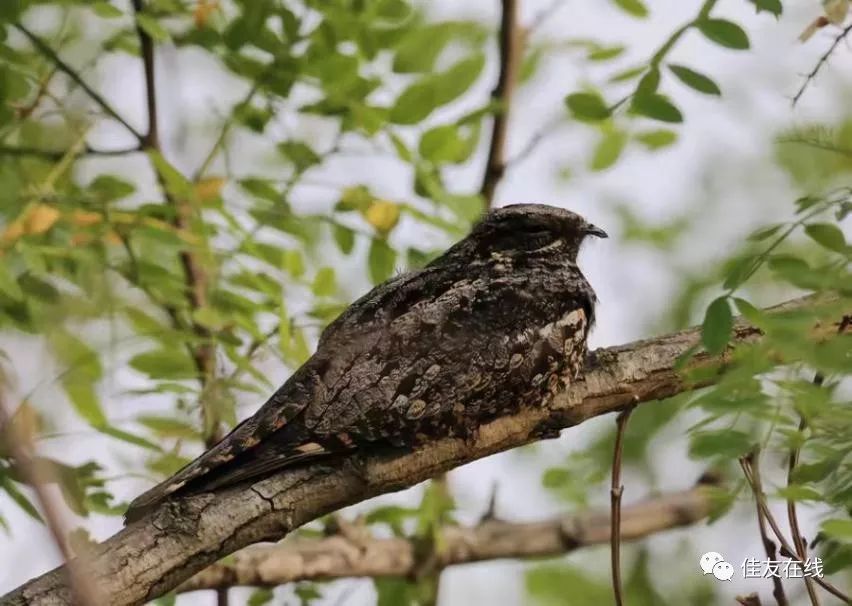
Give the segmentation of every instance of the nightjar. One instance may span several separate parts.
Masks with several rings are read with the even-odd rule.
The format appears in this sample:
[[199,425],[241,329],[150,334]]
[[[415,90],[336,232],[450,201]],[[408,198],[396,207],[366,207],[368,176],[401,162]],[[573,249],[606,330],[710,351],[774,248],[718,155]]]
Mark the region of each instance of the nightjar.
[[498,415],[525,407],[546,405],[550,397],[577,377],[585,359],[587,334],[594,320],[595,294],[576,264],[579,248],[586,236],[606,237],[606,233],[572,212],[539,204],[518,204],[490,211],[475,225],[470,234],[422,269],[399,275],[380,285],[352,304],[321,334],[316,353],[283,384],[259,410],[208,451],[167,480],[133,500],[126,515],[128,522],[136,519],[171,495],[203,492],[267,476],[281,469],[330,455],[381,446],[412,447],[446,436],[471,437],[479,426]]

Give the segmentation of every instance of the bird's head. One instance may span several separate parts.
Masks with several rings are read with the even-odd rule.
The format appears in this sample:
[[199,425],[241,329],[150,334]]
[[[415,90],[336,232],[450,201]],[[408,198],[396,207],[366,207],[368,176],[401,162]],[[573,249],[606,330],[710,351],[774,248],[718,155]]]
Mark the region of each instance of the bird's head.
[[589,236],[604,238],[608,237],[606,233],[577,214],[560,208],[539,204],[516,204],[489,211],[474,227],[468,237],[457,245],[458,252],[477,258],[486,258],[496,253],[511,256],[541,252],[545,254],[563,255],[575,262],[581,243]]

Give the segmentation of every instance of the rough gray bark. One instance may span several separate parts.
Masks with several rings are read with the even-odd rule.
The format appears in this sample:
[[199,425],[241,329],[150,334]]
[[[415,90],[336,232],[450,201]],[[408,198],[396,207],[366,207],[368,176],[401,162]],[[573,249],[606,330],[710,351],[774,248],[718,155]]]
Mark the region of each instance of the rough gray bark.
[[[584,378],[554,399],[549,409],[532,409],[499,418],[483,426],[474,440],[442,439],[410,453],[393,452],[361,454],[336,463],[289,470],[247,487],[239,487],[212,494],[205,494],[168,504],[109,538],[86,555],[80,569],[91,575],[112,606],[139,604],[165,594],[218,559],[256,542],[278,540],[294,529],[321,516],[374,496],[406,488],[465,463],[547,437],[596,416],[617,411],[628,405],[660,399],[715,382],[720,372],[704,372],[701,379],[687,383],[683,370],[723,368],[728,354],[715,358],[698,352],[677,370],[679,357],[694,351],[700,340],[700,328],[692,329],[593,352],[587,361]],[[28,582],[0,599],[0,606],[70,604],[65,567],[60,567]],[[739,320],[732,336],[733,343],[755,342],[762,336],[759,330]],[[805,297],[771,308],[773,312],[795,310],[815,305],[815,297]],[[828,321],[814,326],[815,337],[832,335],[837,327]]]

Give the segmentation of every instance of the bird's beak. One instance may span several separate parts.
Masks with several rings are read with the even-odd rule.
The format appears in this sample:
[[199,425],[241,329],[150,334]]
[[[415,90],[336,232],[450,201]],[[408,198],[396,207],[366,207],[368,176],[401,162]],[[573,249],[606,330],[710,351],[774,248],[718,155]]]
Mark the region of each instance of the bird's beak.
[[608,234],[602,229],[589,223],[586,227],[585,232],[588,235],[594,236],[600,238],[608,238]]

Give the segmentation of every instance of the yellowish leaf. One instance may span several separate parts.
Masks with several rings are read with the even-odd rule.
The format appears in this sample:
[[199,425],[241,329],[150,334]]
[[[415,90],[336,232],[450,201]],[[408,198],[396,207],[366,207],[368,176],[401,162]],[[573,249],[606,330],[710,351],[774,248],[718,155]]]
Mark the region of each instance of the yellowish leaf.
[[103,219],[103,217],[100,213],[76,209],[71,214],[71,222],[75,225],[81,227],[86,227],[100,223]]
[[824,10],[827,18],[833,25],[841,25],[845,20],[849,10],[849,0],[828,0],[824,2]]
[[219,0],[199,0],[193,12],[193,16],[196,27],[200,29],[205,27],[212,13],[219,9]]
[[808,41],[819,29],[829,24],[829,20],[824,16],[820,16],[808,25],[799,37],[799,41],[803,43]]
[[222,189],[226,182],[225,178],[219,177],[208,177],[202,179],[196,183],[194,187],[196,196],[200,203],[204,204],[213,201],[219,197]]
[[25,230],[24,221],[20,217],[8,225],[0,238],[4,244],[12,244],[25,234]]
[[24,216],[25,230],[27,234],[42,234],[49,230],[56,222],[60,217],[61,213],[55,208],[41,202],[30,207],[26,212]]
[[399,221],[400,213],[399,205],[391,201],[376,199],[370,205],[364,213],[366,219],[379,233],[387,233],[395,227]]

